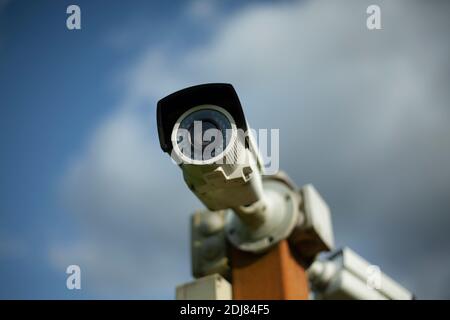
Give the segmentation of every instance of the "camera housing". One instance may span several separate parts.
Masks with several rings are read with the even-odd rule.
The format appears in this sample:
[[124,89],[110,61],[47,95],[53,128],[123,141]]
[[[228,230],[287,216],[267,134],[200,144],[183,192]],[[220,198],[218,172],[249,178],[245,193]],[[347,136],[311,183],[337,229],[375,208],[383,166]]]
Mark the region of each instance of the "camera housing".
[[[313,222],[305,226],[311,236],[299,238],[298,233],[304,233],[303,222],[308,221],[300,210],[302,198],[296,187],[283,172],[263,177],[264,169],[254,138],[251,134],[236,92],[230,84],[220,83],[213,83],[189,87],[176,92],[160,100],[157,106],[157,122],[161,148],[169,154],[182,170],[185,183],[210,211],[224,210],[224,224],[221,232],[232,245],[241,250],[256,253],[265,251],[280,241],[289,237],[295,228],[294,244],[314,243],[315,247],[310,250],[308,260],[318,252],[329,247],[329,241],[324,245],[315,240],[326,234],[322,232],[313,233],[317,225]],[[204,259],[204,250],[209,251],[210,243],[214,237],[197,232],[197,225],[193,223],[193,235],[198,235],[198,246],[193,246],[194,273],[205,274],[227,266],[223,259]],[[214,213],[200,215],[202,220],[207,221]]]
[[160,100],[157,105],[157,122],[160,144],[163,151],[170,154],[173,148],[171,138],[173,128],[177,120],[186,112],[195,107],[207,104],[219,106],[228,112],[233,118],[236,124],[236,127],[247,131],[247,125],[242,108],[241,104],[236,92],[231,84],[223,83],[211,83],[209,84],[203,84],[189,87],[173,93]]
[[325,260],[317,260],[308,268],[308,275],[315,294],[315,298],[319,300],[410,300],[415,298],[410,292],[381,271],[378,266],[372,265],[349,248],[345,247],[332,255]]
[[[220,83],[213,83],[189,87],[176,92],[160,100],[157,106],[157,116],[158,130],[161,148],[170,155],[183,171],[183,176],[187,185],[206,206],[209,210],[213,211],[250,205],[262,198],[262,163],[256,150],[256,145],[252,137],[249,133],[247,123],[240,102],[234,89],[230,84]],[[213,142],[204,138],[208,135],[209,129],[214,129],[221,134],[214,137]],[[211,155],[205,151],[217,152]],[[224,139],[217,143],[217,138]],[[212,144],[216,148],[209,148]]]

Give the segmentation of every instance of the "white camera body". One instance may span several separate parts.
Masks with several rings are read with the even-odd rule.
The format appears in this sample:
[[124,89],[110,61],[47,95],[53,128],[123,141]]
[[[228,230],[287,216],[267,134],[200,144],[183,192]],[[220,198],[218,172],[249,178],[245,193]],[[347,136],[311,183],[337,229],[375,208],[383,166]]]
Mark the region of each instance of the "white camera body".
[[263,166],[253,137],[250,133],[239,99],[233,87],[229,84],[213,83],[186,88],[176,92],[158,101],[157,115],[159,136],[162,149],[169,154],[182,170],[184,179],[187,185],[209,210],[213,211],[249,205],[261,199],[262,195],[262,176]]
[[[173,147],[171,156],[179,165],[183,172],[184,180],[188,186],[205,205],[211,211],[233,208],[254,203],[262,197],[262,182],[261,178],[263,171],[262,163],[256,148],[253,136],[247,131],[237,128],[234,118],[224,108],[214,105],[206,104],[189,109],[179,117],[172,130],[171,140]],[[180,137],[180,128],[185,120],[199,112],[206,111],[212,114],[211,110],[215,111],[226,119],[230,125],[229,132],[225,135],[227,139],[225,148],[222,148],[222,143],[217,143],[210,148],[204,148],[200,154],[193,152],[188,157],[177,142]],[[209,128],[200,139],[209,134],[212,138],[214,131]],[[209,152],[214,152],[213,147],[220,150],[220,153],[210,157]],[[203,132],[200,121],[198,131]],[[215,139],[222,137],[216,135]],[[213,121],[208,119],[202,121]],[[216,129],[216,133],[221,131]]]
[[381,272],[378,266],[372,265],[354,252],[348,248],[344,248],[327,259],[323,261],[317,260],[312,264],[308,270],[309,278],[315,295],[315,299],[322,300],[410,300],[414,298],[411,292],[406,289],[385,274]]
[[[324,221],[330,225],[329,212],[321,207],[312,205],[324,203],[307,187],[303,196],[283,173],[263,177],[263,165],[255,142],[247,123],[238,97],[233,87],[229,84],[214,83],[185,88],[158,101],[157,114],[158,130],[161,148],[170,155],[182,170],[185,183],[210,211],[226,210],[224,232],[227,240],[234,246],[241,250],[255,253],[262,252],[294,233],[292,241],[303,247],[308,243],[308,261],[312,261],[317,252],[329,249],[333,244],[332,234],[328,225],[320,231],[318,222]],[[209,262],[197,270],[214,269]],[[323,218],[315,219],[315,214],[320,214]],[[195,257],[202,257],[194,249]],[[300,211],[303,205],[305,212]],[[307,200],[302,202],[302,196]]]

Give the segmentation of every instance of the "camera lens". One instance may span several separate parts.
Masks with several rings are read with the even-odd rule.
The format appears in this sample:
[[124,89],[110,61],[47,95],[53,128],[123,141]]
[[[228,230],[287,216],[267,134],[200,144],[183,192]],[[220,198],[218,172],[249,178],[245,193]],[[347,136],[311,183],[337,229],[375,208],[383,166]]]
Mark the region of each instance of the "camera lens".
[[189,134],[190,142],[193,146],[195,143],[202,144],[200,145],[205,146],[211,143],[211,141],[207,141],[204,137],[206,132],[211,129],[216,130],[220,130],[217,125],[210,120],[204,120],[199,123],[199,130],[195,130],[195,126],[193,123],[189,129]]
[[231,137],[231,123],[227,116],[218,110],[208,108],[204,108],[192,112],[182,119],[177,131],[177,143],[179,148],[183,154],[191,159],[198,160],[208,160],[220,154],[226,149]]

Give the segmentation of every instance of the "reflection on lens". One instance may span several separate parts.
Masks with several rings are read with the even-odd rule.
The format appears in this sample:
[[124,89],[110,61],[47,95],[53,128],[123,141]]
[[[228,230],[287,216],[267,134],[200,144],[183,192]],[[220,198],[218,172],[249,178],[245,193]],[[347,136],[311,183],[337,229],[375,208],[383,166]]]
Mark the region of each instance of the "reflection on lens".
[[195,160],[208,160],[220,154],[227,146],[229,142],[231,134],[231,124],[228,118],[222,112],[212,109],[201,109],[190,114],[181,121],[177,134],[177,144],[182,153],[188,157]]
[[[195,121],[193,125],[189,128],[189,133],[190,143],[195,146],[195,144],[205,146],[209,144],[214,141],[208,141],[204,138],[205,136],[205,132],[206,132],[211,129],[214,130],[220,130],[217,125],[216,125],[210,120],[206,120],[202,121]],[[197,130],[195,130],[195,123],[197,123]]]

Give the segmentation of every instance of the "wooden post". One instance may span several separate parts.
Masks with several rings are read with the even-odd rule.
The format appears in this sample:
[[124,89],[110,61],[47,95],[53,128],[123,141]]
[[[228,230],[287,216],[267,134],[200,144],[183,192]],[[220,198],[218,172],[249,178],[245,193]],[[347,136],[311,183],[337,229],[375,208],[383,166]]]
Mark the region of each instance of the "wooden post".
[[233,299],[238,300],[303,300],[308,299],[309,292],[307,275],[304,269],[296,259],[292,253],[287,240],[283,240],[264,254],[259,255],[243,252],[235,248],[231,248],[232,279]]

